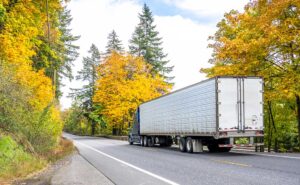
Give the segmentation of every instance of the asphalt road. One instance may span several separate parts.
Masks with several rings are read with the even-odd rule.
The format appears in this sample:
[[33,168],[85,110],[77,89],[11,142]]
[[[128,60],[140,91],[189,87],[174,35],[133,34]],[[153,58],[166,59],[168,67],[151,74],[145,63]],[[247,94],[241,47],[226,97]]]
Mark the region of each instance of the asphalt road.
[[205,152],[197,154],[182,153],[177,149],[173,147],[169,148],[154,147],[150,148],[137,145],[129,145],[127,142],[102,138],[86,137],[75,136],[68,134],[63,134],[67,137],[73,140],[81,155],[114,183],[119,185],[158,185],[163,184],[203,185],[207,184],[212,185],[216,184],[245,185],[251,184],[290,185],[300,185],[300,154],[279,154],[245,153],[230,152],[228,153],[211,153]]

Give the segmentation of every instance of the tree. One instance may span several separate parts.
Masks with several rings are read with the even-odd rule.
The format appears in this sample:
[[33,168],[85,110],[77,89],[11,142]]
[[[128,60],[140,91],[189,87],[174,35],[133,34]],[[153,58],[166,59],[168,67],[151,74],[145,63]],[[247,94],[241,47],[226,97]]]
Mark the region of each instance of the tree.
[[81,37],[72,35],[71,30],[69,27],[72,20],[70,12],[66,6],[62,7],[58,7],[50,1],[48,9],[44,10],[48,12],[48,17],[45,24],[47,25],[47,30],[41,35],[39,37],[40,42],[37,43],[35,47],[36,53],[37,54],[32,57],[34,69],[39,70],[44,69],[46,75],[52,79],[52,84],[55,85],[55,96],[57,100],[61,95],[60,87],[62,86],[61,81],[62,78],[65,77],[71,80],[73,79],[72,70],[73,62],[78,56],[78,49],[80,48],[72,43],[76,41]]
[[105,120],[110,128],[117,130],[117,134],[121,134],[129,125],[132,122],[134,113],[139,105],[144,102],[157,97],[169,91],[170,85],[164,82],[162,78],[158,75],[153,76],[150,72],[153,67],[145,62],[142,57],[135,57],[131,55],[121,55],[115,52],[113,52],[111,56],[105,59],[105,60],[98,68],[98,74],[102,77],[98,79],[96,83],[96,91],[93,99],[94,103],[101,104],[102,108],[101,114],[103,114]]
[[65,6],[62,11],[59,12],[59,25],[58,27],[61,34],[59,39],[59,43],[57,43],[57,47],[55,47],[56,52],[60,55],[60,61],[57,61],[58,65],[57,68],[57,73],[56,98],[60,97],[62,93],[61,94],[60,87],[64,84],[60,84],[63,77],[65,77],[71,80],[73,79],[72,70],[73,63],[77,58],[79,55],[78,51],[79,47],[73,44],[76,41],[81,37],[72,35],[71,31],[72,31],[69,27],[71,23],[72,19],[70,12]]
[[119,40],[119,38],[114,29],[108,36],[107,38],[108,40],[107,44],[106,49],[105,55],[108,56],[114,51],[118,52],[119,53],[124,53],[124,49],[122,45],[121,40]]
[[73,89],[73,93],[69,94],[76,99],[81,102],[81,106],[85,111],[85,116],[90,119],[92,127],[92,135],[94,135],[95,131],[95,122],[91,119],[90,118],[90,113],[94,111],[94,107],[92,99],[94,95],[95,91],[95,85],[97,78],[98,80],[98,75],[96,70],[97,68],[100,64],[100,53],[97,47],[93,44],[92,44],[89,51],[90,57],[84,57],[83,60],[83,70],[79,71],[77,76],[76,77],[77,80],[81,80],[87,82],[86,86],[85,84],[81,89]]
[[[279,130],[275,128],[275,123],[278,119],[282,121],[282,117],[286,118],[285,122],[290,127],[294,127],[294,123],[298,122],[298,144],[300,147],[300,102],[299,98],[300,92],[300,86],[298,82],[300,79],[300,70],[298,66],[300,65],[300,40],[299,42],[300,27],[299,12],[300,2],[295,0],[276,0],[270,1],[261,0],[254,1],[246,5],[244,14],[235,11],[225,14],[225,19],[218,23],[218,30],[213,37],[209,37],[213,42],[210,46],[214,52],[210,61],[214,66],[211,68],[201,70],[209,75],[207,76],[228,75],[254,75],[263,76],[265,81],[265,101],[268,104],[267,111],[270,115],[273,111],[282,107],[288,107],[293,110],[294,121],[290,121],[286,115],[276,116],[271,120],[270,124],[273,124],[274,130],[278,132],[284,132],[284,130]],[[285,126],[281,128],[287,129]]]
[[130,41],[129,49],[131,54],[135,56],[143,56],[146,62],[153,66],[152,73],[161,75],[165,80],[169,81],[173,78],[165,76],[172,71],[173,67],[168,67],[167,65],[169,61],[164,59],[167,57],[167,54],[164,54],[162,46],[162,38],[159,37],[159,32],[155,30],[157,26],[153,25],[154,19],[150,10],[148,6],[145,3],[141,14],[139,14],[139,23],[135,29],[135,30]]

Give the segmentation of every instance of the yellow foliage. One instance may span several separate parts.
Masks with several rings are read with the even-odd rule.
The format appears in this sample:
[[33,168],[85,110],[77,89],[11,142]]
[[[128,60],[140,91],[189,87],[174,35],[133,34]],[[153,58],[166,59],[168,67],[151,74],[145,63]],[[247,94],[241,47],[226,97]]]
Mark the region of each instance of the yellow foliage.
[[[31,0],[22,0],[13,5],[6,17],[4,28],[0,31],[0,57],[16,68],[16,79],[20,84],[29,88],[33,94],[30,101],[33,107],[39,110],[41,110],[47,106],[53,99],[53,93],[51,81],[45,74],[43,70],[39,71],[33,71],[31,57],[35,56],[34,47],[39,44],[38,37],[44,34],[43,28],[46,22],[45,12],[42,12],[42,9],[36,3]],[[56,4],[56,6],[61,6],[59,1],[52,1],[52,4]],[[8,1],[3,1],[3,5],[7,5]]]
[[274,0],[270,1],[261,0],[252,2],[245,6],[245,12],[241,13],[233,11],[225,15],[225,19],[218,24],[218,30],[211,39],[215,42],[209,46],[214,49],[213,58],[210,60],[214,67],[200,70],[205,73],[210,77],[222,75],[251,75],[264,77],[265,81],[266,98],[269,100],[274,99],[281,99],[283,98],[290,99],[300,95],[300,83],[299,85],[300,72],[299,68],[300,62],[299,50],[300,42],[299,38],[300,32],[299,26],[300,22],[299,16],[300,14],[300,0]]
[[100,65],[98,70],[99,78],[96,84],[96,91],[93,99],[94,103],[101,104],[104,108],[102,112],[111,127],[124,128],[133,119],[133,115],[139,105],[144,102],[160,96],[170,90],[171,86],[165,83],[163,79],[159,76],[153,76],[150,72],[152,67],[144,62],[143,58],[129,55],[124,56],[114,52],[111,56],[106,59],[103,64]]

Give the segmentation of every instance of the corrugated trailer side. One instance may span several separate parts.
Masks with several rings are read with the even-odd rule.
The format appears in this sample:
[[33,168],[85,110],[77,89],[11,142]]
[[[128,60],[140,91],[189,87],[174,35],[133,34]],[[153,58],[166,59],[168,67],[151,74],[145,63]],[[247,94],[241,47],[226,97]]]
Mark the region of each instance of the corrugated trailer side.
[[167,135],[171,134],[178,135],[184,134],[187,135],[207,135],[213,136],[216,132],[216,79],[214,78],[192,85],[180,90],[145,103],[140,106],[140,134],[155,135]]

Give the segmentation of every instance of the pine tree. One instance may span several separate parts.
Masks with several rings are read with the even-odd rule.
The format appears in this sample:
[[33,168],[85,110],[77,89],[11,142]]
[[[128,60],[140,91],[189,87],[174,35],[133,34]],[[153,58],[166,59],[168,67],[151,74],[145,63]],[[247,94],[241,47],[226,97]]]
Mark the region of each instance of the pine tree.
[[77,76],[76,77],[77,80],[81,80],[88,83],[85,85],[80,89],[72,89],[73,92],[69,95],[72,97],[81,102],[81,106],[85,113],[84,115],[91,121],[92,129],[92,135],[94,135],[95,129],[95,121],[90,118],[90,114],[94,111],[94,107],[92,99],[94,95],[95,89],[95,84],[98,77],[97,74],[97,68],[100,64],[100,53],[97,47],[93,44],[92,44],[89,51],[90,57],[84,57],[83,60],[83,70],[79,71]]
[[108,36],[107,38],[108,40],[106,48],[106,52],[105,54],[106,56],[110,55],[113,51],[115,51],[119,53],[124,53],[124,49],[122,43],[115,31],[114,29]]
[[155,30],[157,25],[153,25],[154,19],[150,10],[148,6],[145,3],[141,14],[139,14],[139,19],[140,21],[135,30],[130,41],[129,50],[130,48],[130,53],[136,56],[140,56],[144,57],[145,61],[152,65],[153,69],[152,73],[159,74],[164,77],[165,80],[169,81],[173,78],[165,76],[172,71],[173,67],[168,67],[167,65],[169,61],[164,59],[167,57],[167,54],[164,54],[162,46],[162,38],[159,37],[159,32]]
[[73,42],[77,41],[81,37],[72,35],[71,30],[69,27],[72,20],[70,12],[65,5],[58,11],[49,11],[49,32],[55,29],[59,31],[59,33],[56,37],[52,36],[48,36],[48,32],[44,33],[45,34],[39,37],[39,41],[34,48],[36,53],[32,58],[33,62],[33,68],[38,71],[38,70],[45,69],[45,74],[52,79],[52,83],[56,86],[56,90],[55,95],[57,100],[61,95],[60,87],[62,86],[61,79],[65,77],[71,80],[73,79],[72,70],[73,61],[79,56],[78,52],[79,46],[74,45]]
[[65,7],[63,7],[63,9],[59,14],[59,27],[58,27],[61,33],[60,39],[60,43],[58,43],[56,48],[57,52],[60,56],[60,61],[57,61],[58,64],[57,69],[56,90],[57,88],[56,96],[57,98],[61,96],[62,94],[60,90],[60,88],[63,84],[61,82],[63,77],[65,77],[71,80],[73,79],[72,71],[73,61],[75,61],[79,55],[78,50],[80,48],[72,43],[76,41],[81,37],[72,35],[71,31],[72,31],[69,27],[71,23],[72,19],[70,11]]

